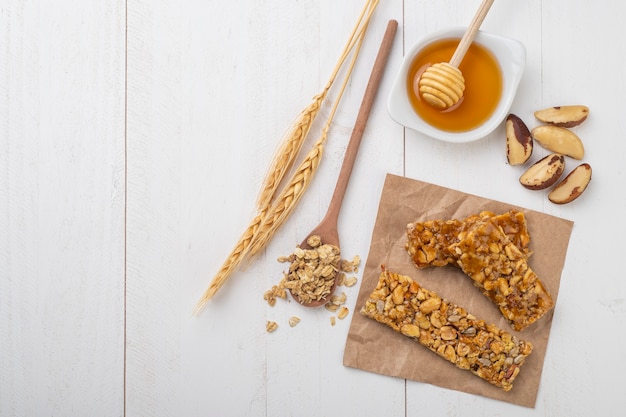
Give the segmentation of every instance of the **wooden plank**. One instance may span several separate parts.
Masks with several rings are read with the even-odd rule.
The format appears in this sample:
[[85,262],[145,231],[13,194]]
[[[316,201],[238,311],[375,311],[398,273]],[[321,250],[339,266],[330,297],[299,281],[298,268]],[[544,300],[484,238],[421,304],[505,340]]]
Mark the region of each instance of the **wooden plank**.
[[[205,412],[234,415],[268,415],[318,406],[319,402],[339,404],[344,395],[336,384],[345,385],[347,390],[365,389],[374,377],[341,367],[341,357],[349,320],[331,328],[326,310],[309,311],[284,303],[271,309],[262,298],[263,292],[278,282],[285,266],[276,262],[277,255],[286,254],[323,215],[374,57],[389,16],[399,12],[399,5],[382,7],[364,50],[364,60],[331,134],[323,166],[297,210],[268,247],[248,268],[237,272],[197,318],[190,315],[193,306],[255,213],[255,197],[275,148],[292,120],[324,86],[364,2],[355,0],[339,7],[333,2],[253,2],[236,10],[226,3],[197,3],[182,9],[164,2],[129,2],[129,46],[128,293],[127,411],[129,415],[195,415]],[[395,143],[396,152],[379,159],[374,152],[383,145],[374,141],[389,127],[402,134],[385,116],[384,100],[379,102],[372,113],[373,127],[364,140],[362,157],[354,168],[359,172],[381,170],[377,184],[356,175],[346,198],[347,215],[342,225],[346,239],[346,252],[365,256],[371,231],[359,226],[375,217],[376,203],[364,208],[360,202],[364,192],[373,202],[382,187],[385,162],[402,165],[402,142]],[[389,381],[380,385],[399,410],[403,409],[404,381]],[[390,409],[372,400],[349,406],[365,412]],[[290,330],[286,321],[290,315],[302,315],[302,325]],[[278,333],[266,334],[265,320],[276,320],[280,325]],[[321,116],[328,116],[330,106],[324,106]],[[388,77],[383,82],[387,89],[391,81]]]
[[[264,309],[282,325],[282,332],[268,338],[268,372],[276,378],[276,384],[268,384],[268,415],[278,415],[289,409],[296,415],[316,414],[321,415],[399,415],[404,412],[405,392],[404,380],[387,378],[342,366],[343,351],[352,316],[359,313],[356,304],[359,285],[350,288],[340,287],[338,293],[346,292],[349,316],[343,320],[336,319],[335,327],[330,324],[331,313],[323,309],[311,311],[295,305],[278,302],[276,307]],[[339,218],[339,227],[342,255],[346,260],[358,255],[362,258],[361,272],[366,261],[380,194],[386,172],[401,173],[403,152],[402,129],[389,119],[386,108],[387,95],[394,78],[394,73],[401,57],[401,30],[399,29],[361,144]],[[326,212],[376,54],[389,19],[399,19],[402,4],[381,1],[372,20],[355,69],[332,125],[322,163],[299,210],[274,244],[282,249],[277,254],[288,254],[321,219]],[[336,2],[320,2],[318,11],[320,44],[316,52],[321,81],[332,69],[364,2],[352,1],[341,5]],[[290,315],[300,316],[303,321],[292,329],[285,325]],[[269,267],[276,271],[276,265],[271,263],[277,256],[269,257]],[[364,394],[372,392],[374,385],[376,395]]]
[[126,377],[126,415],[174,415],[176,409],[170,394],[177,392],[177,382],[172,371],[178,368],[178,353],[175,348],[178,332],[175,313],[180,253],[178,247],[180,190],[176,188],[180,181],[180,98],[178,94],[180,78],[180,36],[176,30],[181,8],[172,4],[166,8],[166,2],[127,2],[127,58],[127,150],[128,154],[127,185],[127,334]]
[[[612,376],[600,377],[598,369],[611,369],[611,375],[622,375],[625,366],[614,361],[624,340],[623,333],[610,334],[610,329],[624,317],[624,296],[626,288],[618,273],[599,273],[592,260],[620,258],[619,248],[598,243],[610,241],[616,227],[612,215],[598,217],[598,212],[613,213],[626,208],[620,154],[613,151],[621,126],[620,107],[607,97],[621,97],[626,89],[623,72],[618,70],[623,60],[624,45],[617,40],[623,38],[623,3],[615,2],[600,8],[590,7],[582,1],[570,2],[496,2],[485,22],[486,28],[523,41],[527,50],[526,71],[512,110],[525,119],[531,127],[538,125],[532,112],[545,106],[581,103],[593,108],[590,119],[575,130],[582,137],[586,147],[585,161],[597,168],[594,186],[572,205],[557,206],[547,201],[546,194],[520,190],[517,179],[523,170],[508,166],[504,160],[503,131],[486,139],[484,146],[446,145],[412,134],[415,144],[407,145],[407,162],[413,153],[420,152],[425,165],[413,164],[406,174],[435,182],[445,181],[445,185],[517,204],[575,221],[554,318],[536,409],[530,410],[419,384],[407,383],[407,415],[518,415],[586,414],[597,413],[614,414],[624,406],[624,400],[618,391],[620,386]],[[428,9],[428,2],[417,2],[425,23],[440,13],[435,23],[442,24],[444,16],[450,16],[448,23],[463,24],[454,14],[461,2],[450,2],[448,12]],[[587,338],[581,341],[571,329],[593,328],[594,333],[608,336],[599,355],[597,338]],[[548,152],[537,145],[532,161]],[[566,173],[580,162],[570,159],[566,161]],[[419,10],[407,8],[407,16],[413,16]],[[611,43],[611,53],[607,54],[606,43]],[[467,5],[468,14],[477,1]],[[593,277],[591,286],[585,277]]]
[[37,2],[3,1],[0,17],[0,308],[0,415],[123,415],[124,315],[124,2],[81,1]]
[[[599,267],[593,263],[594,259],[622,259],[621,245],[600,243],[614,241],[613,236],[626,230],[615,218],[626,211],[626,191],[623,166],[623,106],[619,103],[626,93],[626,77],[623,71],[626,51],[623,17],[626,13],[626,3],[614,1],[604,2],[601,7],[591,7],[583,1],[578,0],[562,5],[544,2],[541,21],[542,41],[541,57],[542,77],[541,108],[569,103],[581,103],[590,107],[590,116],[584,124],[574,129],[585,145],[584,161],[566,160],[566,173],[582,162],[589,162],[594,170],[594,184],[575,202],[564,206],[546,205],[546,212],[575,220],[574,237],[570,244],[566,270],[569,281],[559,299],[551,339],[552,355],[547,356],[542,385],[547,387],[540,405],[548,414],[565,413],[594,414],[617,414],[626,404],[626,400],[617,378],[626,371],[626,365],[613,360],[622,353],[626,337],[622,332],[612,333],[613,326],[626,322],[626,287],[619,261],[612,267]],[[568,366],[569,357],[557,353],[570,351],[575,338],[570,329],[586,327],[607,337],[600,347],[594,338],[584,338],[574,355],[580,366]],[[610,369],[610,375],[602,379],[598,369]],[[580,382],[556,388],[561,380]],[[579,314],[588,309],[592,314]]]

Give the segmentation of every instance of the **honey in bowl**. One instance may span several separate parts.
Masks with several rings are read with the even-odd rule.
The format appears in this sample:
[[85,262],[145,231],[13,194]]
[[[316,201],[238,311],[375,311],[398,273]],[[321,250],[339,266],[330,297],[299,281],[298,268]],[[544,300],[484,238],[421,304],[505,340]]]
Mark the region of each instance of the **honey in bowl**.
[[448,62],[452,56],[460,40],[456,38],[449,38],[435,41],[427,45],[415,56],[409,68],[407,79],[407,90],[410,102],[416,113],[427,123],[439,129],[450,132],[463,132],[472,130],[488,120],[497,107],[502,94],[502,75],[498,62],[489,50],[476,42],[472,43],[459,67],[465,79],[465,91],[460,101],[452,107],[443,110],[433,107],[422,98],[418,90],[418,82],[424,70],[434,64],[441,62]]

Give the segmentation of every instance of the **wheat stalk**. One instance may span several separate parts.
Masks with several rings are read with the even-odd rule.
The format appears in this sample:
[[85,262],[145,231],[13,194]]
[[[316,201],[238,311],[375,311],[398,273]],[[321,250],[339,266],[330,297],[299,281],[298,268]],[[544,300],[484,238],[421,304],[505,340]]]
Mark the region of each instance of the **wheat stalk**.
[[[379,0],[368,0],[360,15],[341,56],[325,87],[297,117],[272,162],[257,201],[258,213],[248,226],[193,309],[193,315],[199,314],[209,301],[224,284],[249,253],[256,253],[267,244],[276,231],[294,209],[307,187],[321,160],[328,130],[355,64],[369,22]],[[337,98],[334,103],[332,110],[320,137],[298,168],[287,185],[272,204],[279,185],[288,169],[292,166],[298,154],[314,120],[319,112],[321,105],[345,61],[356,45],[355,52]]]
[[292,166],[303,145],[313,123],[316,118],[327,95],[345,61],[354,47],[357,40],[363,37],[364,30],[379,0],[368,0],[360,13],[356,23],[342,52],[323,90],[313,98],[312,102],[303,110],[299,114],[290,126],[271,162],[257,200],[257,207],[261,210],[266,209],[270,204],[278,188],[286,173]]
[[288,185],[281,192],[258,228],[255,234],[249,251],[251,255],[257,254],[269,241],[278,229],[284,222],[294,209],[310,183],[313,176],[317,169],[321,160],[327,135],[323,134],[318,140],[314,146],[308,153],[297,169]]
[[319,94],[314,97],[312,102],[300,113],[289,129],[279,148],[276,152],[272,162],[268,170],[257,201],[257,207],[261,210],[265,207],[269,206],[286,172],[291,168],[296,157],[299,153],[303,144],[318,113],[330,87],[328,87]]
[[[276,232],[293,211],[311,182],[321,161],[330,126],[347,85],[359,54],[364,36],[360,36],[355,51],[338,94],[320,137],[301,163],[288,184],[281,192],[263,220],[255,235],[249,251],[251,255],[255,255],[267,245]],[[367,28],[369,20],[364,24]],[[374,5],[379,2],[375,0]]]
[[233,272],[239,265],[245,257],[256,233],[262,223],[265,213],[259,213],[250,223],[236,244],[202,296],[193,309],[193,315],[197,314],[203,309],[206,304],[225,283]]

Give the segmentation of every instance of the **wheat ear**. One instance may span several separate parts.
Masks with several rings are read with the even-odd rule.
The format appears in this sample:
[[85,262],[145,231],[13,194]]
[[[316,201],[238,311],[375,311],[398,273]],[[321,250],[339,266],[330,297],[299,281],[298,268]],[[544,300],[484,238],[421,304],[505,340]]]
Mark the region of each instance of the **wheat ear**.
[[327,135],[322,135],[300,164],[291,179],[289,183],[281,192],[277,198],[277,200],[271,207],[267,216],[265,216],[255,235],[249,253],[254,255],[264,248],[269,241],[291,213],[304,193],[310,182],[321,160]]
[[[269,191],[265,191],[269,197],[264,197],[264,204],[260,205],[259,212],[248,226],[231,252],[193,309],[193,315],[199,314],[209,301],[224,284],[250,251],[256,239],[261,236],[264,242],[261,247],[267,243],[277,229],[291,212],[304,191],[302,187],[295,184],[292,190],[295,199],[291,199],[291,207],[287,206],[282,217],[271,216],[277,222],[270,232],[258,233],[267,221],[271,202],[282,178],[275,177]],[[331,121],[335,113],[341,96],[342,96],[355,63],[367,26],[379,0],[369,0],[362,12],[339,61],[329,81],[324,89],[302,113],[298,119],[302,118],[307,113],[307,109],[313,109],[319,97],[323,101],[342,65],[352,49],[357,45],[357,50],[354,55],[337,100],[336,100],[326,125],[320,138],[314,147],[308,154],[291,181],[292,183],[298,178],[297,182],[305,180],[304,189],[308,184],[306,169],[307,165],[315,171],[323,153],[323,147]],[[310,129],[310,125],[319,111],[319,106],[317,111],[310,110],[308,128],[303,124],[304,128],[297,135],[298,139],[305,128],[307,133],[302,137],[302,142]],[[283,160],[279,165],[288,165],[293,164],[286,161],[293,156]],[[278,199],[278,203],[286,203],[287,196]],[[274,204],[277,208],[272,212],[278,212],[280,204]],[[365,23],[361,24],[366,13]],[[288,192],[291,187],[285,187]],[[286,167],[282,175],[290,166]],[[287,194],[284,191],[281,195]],[[258,198],[260,203],[262,198]],[[306,162],[310,157],[310,161]]]
[[312,102],[303,110],[299,114],[290,126],[282,140],[280,145],[275,153],[266,175],[257,200],[257,207],[261,210],[266,209],[270,204],[279,186],[285,175],[291,168],[304,143],[312,125],[320,110],[323,103],[339,72],[353,48],[357,40],[363,36],[363,29],[366,25],[362,21],[368,22],[379,0],[368,0],[362,10],[338,61],[329,78],[323,90],[313,98]]
[[228,279],[232,273],[240,264],[245,257],[256,234],[259,227],[261,226],[265,213],[260,213],[252,220],[222,265],[206,290],[200,299],[193,308],[193,314],[196,315],[202,310],[208,301],[212,298]]
[[[320,137],[301,163],[288,184],[281,192],[258,228],[248,253],[253,256],[266,246],[276,232],[294,210],[310,183],[321,161],[330,126],[347,85],[359,54],[364,36],[359,36],[355,51],[338,94]],[[369,24],[369,18],[365,25]]]
[[324,89],[321,93],[315,96],[312,101],[298,116],[289,129],[276,153],[268,170],[257,201],[257,207],[261,209],[268,206],[273,198],[286,172],[291,168],[296,157],[298,155],[314,121],[320,110],[323,101],[326,97],[328,89]]

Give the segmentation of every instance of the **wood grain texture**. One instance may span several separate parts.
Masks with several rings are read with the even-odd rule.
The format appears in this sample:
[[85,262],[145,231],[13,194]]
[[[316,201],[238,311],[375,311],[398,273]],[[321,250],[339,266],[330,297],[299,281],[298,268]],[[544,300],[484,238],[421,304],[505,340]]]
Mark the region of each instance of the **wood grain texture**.
[[122,2],[41,2],[3,1],[0,15],[1,46],[0,53],[0,415],[94,415],[111,416],[123,414],[124,326],[124,8]]
[[[358,63],[331,128],[322,164],[297,209],[255,261],[237,271],[198,317],[191,316],[193,306],[254,214],[256,197],[270,159],[289,123],[321,88],[331,72],[364,0],[233,1],[61,0],[55,2],[0,0],[0,416],[276,416],[364,415],[369,416],[553,416],[618,415],[626,406],[619,377],[626,372],[620,347],[626,343],[626,286],[619,261],[622,249],[613,243],[626,229],[615,217],[625,210],[623,118],[619,98],[625,94],[623,2],[612,0],[593,7],[586,1],[495,2],[480,29],[519,39],[527,49],[526,69],[512,110],[532,127],[534,109],[561,104],[588,104],[590,119],[575,129],[586,145],[585,161],[594,166],[594,179],[583,196],[568,206],[554,206],[543,192],[527,191],[517,184],[521,170],[506,164],[503,127],[481,141],[460,145],[444,144],[399,126],[388,116],[386,100],[405,51],[424,34],[446,27],[467,25],[480,1],[382,0],[373,19]],[[343,257],[367,256],[385,174],[403,175],[573,220],[575,224],[564,269],[536,408],[527,409],[418,383],[376,375],[344,367],[340,362],[359,287],[345,288],[350,316],[331,327],[329,311],[305,309],[282,300],[270,308],[261,295],[280,280],[286,266],[275,259],[290,252],[325,214],[377,49],[389,18],[400,22],[394,48],[365,132],[340,215],[339,228]],[[275,334],[265,332],[266,319],[280,324]],[[292,314],[302,318],[293,329],[287,323]],[[328,102],[319,114],[322,122],[331,110]],[[532,162],[547,153],[537,146]],[[566,172],[576,164],[566,160]]]

